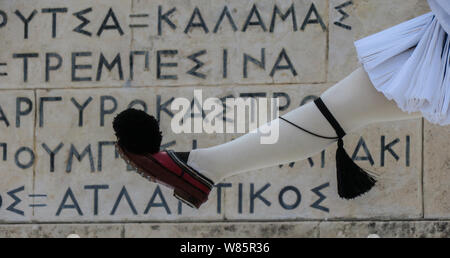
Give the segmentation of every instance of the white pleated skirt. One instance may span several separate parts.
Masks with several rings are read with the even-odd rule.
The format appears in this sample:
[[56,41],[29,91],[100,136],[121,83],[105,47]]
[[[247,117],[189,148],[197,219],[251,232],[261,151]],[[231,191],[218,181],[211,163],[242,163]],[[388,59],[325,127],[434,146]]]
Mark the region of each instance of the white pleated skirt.
[[450,89],[449,38],[433,13],[428,13],[362,39],[355,42],[355,45],[359,60],[365,69],[376,89],[381,92],[390,100],[394,100],[403,111],[410,113],[420,111],[427,120],[434,124],[445,125],[450,125],[450,112],[449,108],[450,96]]

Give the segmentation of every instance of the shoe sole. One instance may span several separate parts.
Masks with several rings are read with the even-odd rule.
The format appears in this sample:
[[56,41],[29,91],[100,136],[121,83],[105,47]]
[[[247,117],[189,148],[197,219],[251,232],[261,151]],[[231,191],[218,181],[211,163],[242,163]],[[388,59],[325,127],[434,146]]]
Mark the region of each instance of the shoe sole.
[[[120,146],[116,143],[115,147],[117,151],[120,156],[129,166],[133,167],[138,174],[144,178],[151,182],[160,184],[174,190],[173,195],[176,198],[192,208],[198,209],[206,200],[203,202],[191,194],[180,188],[169,184],[161,180],[156,177],[151,175],[137,164],[128,157],[124,152]],[[172,177],[180,177],[175,174],[160,164],[156,160],[152,159],[153,163],[154,163],[164,170]],[[188,186],[197,191],[201,191],[194,186],[186,183]],[[207,194],[205,198],[207,199]]]

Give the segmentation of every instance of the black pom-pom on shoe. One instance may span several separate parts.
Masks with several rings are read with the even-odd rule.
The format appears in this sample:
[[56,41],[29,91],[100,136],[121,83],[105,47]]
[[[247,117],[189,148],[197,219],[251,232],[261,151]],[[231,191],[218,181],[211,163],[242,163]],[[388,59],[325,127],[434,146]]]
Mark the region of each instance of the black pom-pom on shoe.
[[158,121],[152,116],[143,111],[135,109],[127,109],[118,114],[114,119],[113,124],[113,128],[119,145],[123,148],[132,153],[137,154],[153,154],[159,152],[162,139],[162,133],[160,130]]

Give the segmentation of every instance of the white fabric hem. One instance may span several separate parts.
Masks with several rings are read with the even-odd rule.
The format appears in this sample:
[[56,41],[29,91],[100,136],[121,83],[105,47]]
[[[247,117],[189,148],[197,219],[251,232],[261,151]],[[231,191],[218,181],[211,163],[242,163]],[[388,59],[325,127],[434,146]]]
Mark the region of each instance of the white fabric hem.
[[450,113],[449,109],[450,93],[449,40],[447,34],[435,17],[433,13],[428,13],[367,37],[355,42],[359,60],[368,74],[371,81],[377,90],[382,93],[390,100],[394,100],[402,111],[409,113],[421,112],[426,119],[435,124],[450,125]]

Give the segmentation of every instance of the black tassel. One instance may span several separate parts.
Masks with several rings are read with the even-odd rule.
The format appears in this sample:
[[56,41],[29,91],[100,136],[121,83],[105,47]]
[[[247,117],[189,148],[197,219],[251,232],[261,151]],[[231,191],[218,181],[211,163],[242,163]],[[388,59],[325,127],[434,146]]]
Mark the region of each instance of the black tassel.
[[376,181],[373,177],[364,170],[357,165],[346,152],[344,148],[344,143],[341,137],[338,141],[338,148],[336,154],[337,179],[338,193],[341,198],[348,199],[353,199],[366,193],[375,185]]

